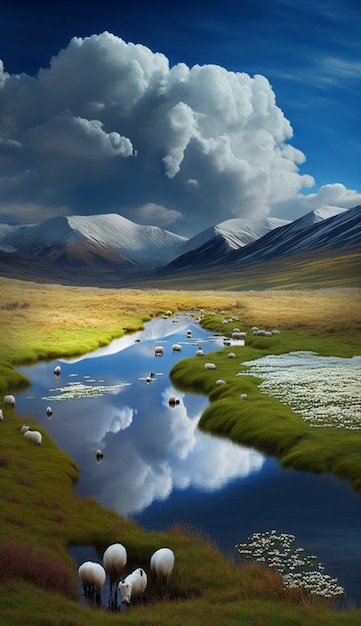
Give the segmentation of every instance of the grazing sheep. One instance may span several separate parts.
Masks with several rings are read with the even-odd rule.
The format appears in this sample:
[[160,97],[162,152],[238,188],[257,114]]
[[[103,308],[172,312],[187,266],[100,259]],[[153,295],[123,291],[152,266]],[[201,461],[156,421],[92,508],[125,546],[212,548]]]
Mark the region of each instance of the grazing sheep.
[[228,352],[227,358],[235,358],[236,356],[234,352],[230,352],[229,354]]
[[153,577],[153,581],[161,580],[164,582],[168,583],[171,574],[174,566],[175,558],[173,551],[167,547],[158,549],[151,557],[150,562],[150,567]]
[[164,350],[163,346],[156,346],[155,349],[155,356],[163,356],[164,352]]
[[114,543],[109,546],[105,551],[103,557],[103,565],[106,572],[109,577],[110,583],[110,596],[112,593],[112,585],[120,580],[124,568],[127,562],[127,553],[126,549],[122,544],[118,543]]
[[213,363],[205,363],[204,368],[210,370],[215,370],[217,369],[215,364]]
[[172,349],[173,355],[176,352],[181,352],[181,345],[179,344],[173,344]]
[[27,424],[23,424],[21,428],[21,434],[23,434],[28,431],[30,430],[30,428]]
[[48,418],[50,418],[52,416],[53,412],[51,408],[52,407],[47,407],[46,412]]
[[104,568],[100,564],[90,561],[86,561],[79,567],[78,571],[78,575],[83,585],[84,595],[91,596],[95,595],[99,599],[101,590],[105,582],[106,577],[106,573]]
[[240,393],[240,399],[242,400],[246,400],[248,399],[248,395],[246,393],[242,393],[241,395]]
[[235,339],[245,339],[246,335],[246,333],[242,331],[233,331],[232,334],[232,338]]
[[276,329],[273,329],[271,332],[272,335],[279,335],[280,333],[280,331]]
[[4,406],[10,406],[11,408],[15,408],[15,397],[12,395],[5,395],[4,398]]
[[147,584],[147,575],[143,568],[137,568],[122,581],[119,582],[118,586],[118,590],[121,596],[121,602],[129,605],[132,597],[141,596],[144,592],[146,588]]
[[226,381],[222,379],[218,379],[216,382],[216,386],[218,386],[225,385],[226,383]]
[[104,455],[102,451],[99,448],[96,452],[96,462],[99,463],[103,460]]
[[23,433],[23,436],[34,443],[38,445],[40,445],[42,441],[42,434],[38,431],[33,431],[29,429]]
[[231,346],[231,341],[229,339],[225,338],[224,337],[223,342],[224,346],[229,346],[227,347]]
[[59,377],[61,373],[61,368],[58,364],[54,369],[54,375],[58,377]]

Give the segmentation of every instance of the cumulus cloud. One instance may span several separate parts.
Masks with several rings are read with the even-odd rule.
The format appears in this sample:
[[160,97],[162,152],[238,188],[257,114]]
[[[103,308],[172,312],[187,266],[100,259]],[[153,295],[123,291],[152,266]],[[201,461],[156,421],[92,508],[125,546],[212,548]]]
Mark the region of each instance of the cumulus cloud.
[[293,198],[291,198],[285,202],[276,203],[273,208],[274,215],[278,217],[289,217],[290,211],[294,219],[295,219],[319,207],[326,206],[333,206],[343,208],[353,208],[361,203],[361,193],[355,190],[347,189],[342,183],[326,184],[320,188],[317,193],[305,195],[298,194]]
[[[291,201],[299,209],[302,202],[301,191],[315,185],[312,176],[300,173],[299,165],[305,162],[305,155],[290,143],[293,133],[291,125],[277,105],[272,87],[264,76],[229,71],[217,65],[194,66],[190,68],[183,63],[171,67],[165,55],[153,52],[143,45],[125,42],[117,36],[105,32],[85,38],[73,37],[68,46],[51,59],[49,67],[39,70],[37,76],[8,75],[0,63],[0,172],[0,213],[7,215],[6,207],[22,205],[47,207],[50,215],[58,214],[58,207],[67,207],[68,214],[88,215],[115,211],[132,220],[166,227],[172,225],[178,233],[190,235],[220,221],[234,217],[262,217]],[[30,209],[27,222],[38,221],[38,212],[32,215]]]

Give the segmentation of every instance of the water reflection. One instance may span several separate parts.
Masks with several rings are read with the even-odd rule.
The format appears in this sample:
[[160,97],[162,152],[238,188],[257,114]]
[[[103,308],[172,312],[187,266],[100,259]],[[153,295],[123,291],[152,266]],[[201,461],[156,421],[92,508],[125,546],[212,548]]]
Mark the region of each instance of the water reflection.
[[[43,424],[51,436],[78,464],[81,469],[80,480],[76,488],[78,494],[95,496],[104,506],[114,509],[127,516],[140,512],[157,500],[167,500],[174,489],[187,489],[191,487],[207,491],[219,490],[230,481],[261,469],[264,457],[257,452],[200,433],[197,429],[198,420],[207,403],[207,398],[178,392],[172,387],[168,375],[171,366],[180,358],[194,355],[200,344],[205,353],[223,346],[223,338],[210,335],[185,314],[174,319],[156,319],[147,324],[144,332],[117,340],[112,345],[79,358],[61,361],[61,378],[56,380],[53,374],[54,366],[44,363],[28,368],[21,368],[32,380],[32,388],[20,397],[16,405],[25,420],[32,419]],[[154,345],[164,345],[164,357],[154,357]],[[173,353],[172,346],[175,342],[181,345],[181,353]],[[97,449],[104,454],[100,464],[95,462]],[[168,400],[173,394],[179,403],[171,407]],[[49,405],[52,410],[51,421],[46,417],[46,409]],[[188,329],[192,334],[192,338],[187,338]],[[153,374],[148,384],[149,372]]]

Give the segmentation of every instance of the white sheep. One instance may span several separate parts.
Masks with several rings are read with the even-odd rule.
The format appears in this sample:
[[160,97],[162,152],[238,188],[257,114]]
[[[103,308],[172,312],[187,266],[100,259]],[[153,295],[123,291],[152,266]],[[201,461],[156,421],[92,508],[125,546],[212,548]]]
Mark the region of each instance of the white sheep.
[[163,356],[164,352],[164,350],[163,346],[156,346],[154,352],[156,357],[157,356]]
[[112,586],[114,583],[118,583],[121,578],[122,573],[127,562],[127,552],[125,547],[120,543],[114,543],[109,546],[105,551],[103,555],[103,565],[106,572],[109,578],[110,582],[110,595],[112,592]]
[[146,588],[147,584],[147,575],[143,568],[137,568],[123,580],[119,582],[118,586],[118,590],[121,596],[121,602],[129,605],[132,597],[133,598],[137,596],[142,596]]
[[181,351],[181,345],[176,343],[177,344],[173,344],[172,348],[172,352],[174,353],[176,352],[180,353]]
[[168,583],[171,574],[173,569],[175,560],[175,556],[172,550],[168,548],[164,547],[159,549],[151,556],[150,563],[150,567],[153,577],[153,581],[161,580],[164,582]]
[[198,357],[202,357],[204,356],[204,352],[200,347],[196,352],[196,356]]
[[58,377],[59,377],[61,373],[61,369],[60,365],[57,365],[54,369],[54,375]]
[[42,441],[42,434],[38,431],[33,431],[29,429],[23,433],[23,436],[37,445],[40,445]]
[[84,594],[88,596],[93,596],[94,594],[99,597],[102,588],[105,582],[106,577],[106,573],[104,568],[98,563],[90,561],[86,561],[79,567],[78,571],[78,575],[81,581],[83,586]]
[[276,329],[273,329],[271,332],[272,335],[279,335],[280,333],[280,331]]
[[244,339],[246,337],[246,333],[242,331],[233,331],[232,334],[232,338],[235,339]]
[[246,400],[248,399],[248,395],[246,393],[242,393],[241,395],[240,393],[240,399],[242,400]]
[[215,364],[213,363],[205,363],[204,368],[208,370],[215,370],[217,369]]
[[30,430],[30,428],[27,424],[23,424],[21,428],[21,434],[23,434],[28,431]]
[[10,406],[11,408],[15,408],[15,397],[12,395],[5,395],[4,398],[4,406]]
[[226,381],[222,379],[218,379],[216,382],[216,386],[218,386],[225,385],[226,383]]
[[0,421],[3,421],[4,419],[4,417],[2,409],[0,409]]
[[234,352],[230,352],[229,354],[228,352],[227,358],[235,358],[236,356]]

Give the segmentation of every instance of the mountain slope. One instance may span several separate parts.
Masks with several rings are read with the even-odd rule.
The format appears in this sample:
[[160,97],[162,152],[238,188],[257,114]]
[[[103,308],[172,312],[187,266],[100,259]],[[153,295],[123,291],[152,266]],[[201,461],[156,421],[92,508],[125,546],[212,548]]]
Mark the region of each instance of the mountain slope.
[[241,218],[234,218],[220,223],[205,230],[193,237],[182,246],[182,254],[170,263],[168,269],[172,270],[183,269],[187,267],[197,267],[202,266],[220,259],[231,251],[244,247],[248,245],[262,237],[271,230],[278,228],[289,223],[290,221],[276,218],[267,218],[255,220],[249,220]]
[[60,217],[51,218],[37,225],[20,227],[6,234],[1,241],[1,246],[11,246],[21,253],[49,258],[54,262],[77,262],[82,264],[88,262],[90,257],[111,258],[115,261],[118,256],[120,261],[125,260],[133,264],[155,267],[162,265],[170,261],[179,254],[181,247],[188,239],[154,226],[147,226],[139,225],[117,214],[106,214],[86,217],[82,216]]

